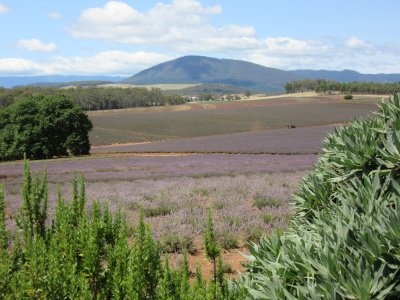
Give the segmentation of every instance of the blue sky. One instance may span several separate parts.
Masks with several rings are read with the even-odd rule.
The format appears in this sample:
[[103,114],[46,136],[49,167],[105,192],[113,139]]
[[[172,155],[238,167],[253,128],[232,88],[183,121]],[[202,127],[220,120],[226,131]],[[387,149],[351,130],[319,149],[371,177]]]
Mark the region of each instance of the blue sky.
[[66,75],[117,75],[128,76],[160,62],[191,54],[251,61],[265,66],[283,69],[329,69],[333,70],[351,69],[366,73],[400,73],[400,39],[398,19],[400,4],[399,0],[335,0],[301,0],[250,0],[246,1],[210,0],[103,1],[97,0],[65,1],[43,0],[36,1],[22,0],[0,0],[0,24],[1,32],[0,55],[0,76],[61,74]]

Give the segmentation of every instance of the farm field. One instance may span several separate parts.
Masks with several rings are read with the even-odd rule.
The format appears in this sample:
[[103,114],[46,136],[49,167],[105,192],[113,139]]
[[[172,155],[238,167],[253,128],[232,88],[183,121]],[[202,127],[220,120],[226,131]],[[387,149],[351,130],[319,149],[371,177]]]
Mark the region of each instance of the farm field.
[[200,103],[184,104],[185,109],[181,111],[159,111],[135,111],[134,109],[97,112],[90,113],[90,117],[94,125],[90,138],[92,145],[102,145],[120,143],[134,143],[206,136],[259,131],[269,129],[285,128],[289,124],[293,124],[299,127],[306,127],[342,123],[354,118],[366,115],[376,109],[376,101],[381,99],[367,97],[352,101],[344,101],[340,96],[320,96],[316,97],[304,97],[270,98],[262,100],[242,101],[207,104]]
[[220,135],[202,137],[178,139],[148,143],[96,146],[92,148],[91,153],[95,154],[106,153],[124,153],[128,152],[145,153],[235,153],[258,154],[315,154],[320,152],[324,137],[335,127],[332,125],[322,125],[324,126],[305,127],[301,128],[268,130]]
[[[154,237],[160,242],[164,251],[174,253],[187,246],[191,251],[192,266],[198,261],[205,262],[202,246],[202,234],[205,225],[208,207],[212,208],[218,241],[225,250],[223,257],[232,267],[234,271],[241,270],[242,256],[231,249],[247,250],[243,247],[246,242],[258,240],[263,233],[267,234],[275,230],[284,230],[291,215],[291,197],[304,175],[314,165],[325,135],[336,126],[358,116],[366,115],[375,109],[377,99],[367,98],[348,103],[335,96],[318,97],[292,97],[217,103],[191,103],[174,107],[135,109],[89,113],[95,127],[91,138],[94,145],[91,156],[40,161],[33,161],[31,166],[34,173],[46,169],[50,195],[50,214],[54,213],[56,192],[59,187],[67,200],[72,191],[70,184],[74,171],[85,174],[89,207],[96,200],[110,205],[110,209],[115,212],[119,207],[125,212],[131,226],[135,225],[139,209],[143,209],[146,222],[151,225]],[[5,186],[7,223],[11,224],[20,206],[23,162],[0,162],[0,180]],[[296,128],[288,129],[287,124],[295,124]],[[116,143],[129,143],[122,145],[106,145]],[[152,142],[139,144],[131,144],[137,142]]]
[[[224,249],[241,248],[246,242],[258,240],[261,234],[285,228],[290,215],[290,196],[296,189],[305,171],[311,167],[316,159],[316,155],[245,155],[203,154],[172,156],[166,155],[143,156],[131,155],[116,155],[42,161],[32,161],[31,166],[33,172],[40,172],[46,167],[50,197],[50,214],[54,214],[56,192],[59,187],[68,201],[72,191],[70,183],[74,170],[85,175],[87,184],[86,188],[89,206],[96,200],[109,204],[112,211],[121,208],[127,215],[128,222],[131,226],[135,225],[139,208],[142,207],[146,217],[146,222],[150,224],[155,238],[161,242],[164,251],[171,252],[179,251],[183,247],[188,247],[193,255],[192,260],[204,260],[201,237],[205,225],[208,207],[212,207],[218,240]],[[6,219],[11,224],[20,206],[23,163],[19,162],[0,163],[0,179],[5,184],[7,214]],[[238,252],[226,252],[224,255],[235,271],[241,268],[240,262],[243,258]]]

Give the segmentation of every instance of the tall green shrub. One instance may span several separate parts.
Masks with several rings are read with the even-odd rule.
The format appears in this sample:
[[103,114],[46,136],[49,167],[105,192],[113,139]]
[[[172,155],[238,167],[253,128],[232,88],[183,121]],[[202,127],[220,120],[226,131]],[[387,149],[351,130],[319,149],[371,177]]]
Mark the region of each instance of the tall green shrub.
[[217,259],[220,255],[221,250],[216,239],[212,217],[211,209],[208,210],[208,215],[206,227],[204,234],[204,243],[206,255],[212,262],[213,266],[213,281],[215,285],[217,281]]
[[24,232],[25,238],[33,238],[34,235],[40,235],[41,237],[45,237],[46,231],[47,209],[48,205],[48,195],[46,174],[45,170],[40,181],[38,174],[35,174],[32,181],[32,177],[28,161],[24,161],[24,177],[22,195],[22,207],[21,207],[18,221],[20,226]]
[[[82,175],[79,184],[75,174],[72,183],[72,195],[68,202],[58,190],[57,203],[53,220],[47,223],[48,192],[45,174],[40,181],[37,175],[32,179],[29,163],[27,160],[24,166],[24,179],[21,208],[19,214],[19,223],[22,230],[9,235],[5,222],[4,188],[0,187],[0,299],[180,299],[184,300],[199,299],[243,299],[244,291],[232,288],[232,292],[216,293],[215,283],[208,283],[200,277],[195,284],[190,284],[190,274],[187,253],[181,266],[172,270],[167,260],[162,265],[159,245],[153,240],[150,228],[144,222],[143,213],[139,214],[139,221],[133,236],[129,236],[125,218],[120,211],[112,214],[107,206],[94,201],[91,209],[86,209],[85,183]],[[219,274],[218,281],[219,286],[227,286],[226,280]]]
[[1,184],[0,187],[0,251],[3,250],[7,250],[8,246],[8,237],[9,239],[8,232],[6,227],[5,218],[5,205],[4,192],[4,188]]
[[134,245],[132,249],[132,258],[131,264],[133,275],[133,290],[138,299],[156,299],[156,286],[157,288],[160,272],[160,247],[156,244],[151,235],[149,227],[144,223],[143,214],[144,213],[140,212],[138,225],[136,229],[136,235],[134,241]]

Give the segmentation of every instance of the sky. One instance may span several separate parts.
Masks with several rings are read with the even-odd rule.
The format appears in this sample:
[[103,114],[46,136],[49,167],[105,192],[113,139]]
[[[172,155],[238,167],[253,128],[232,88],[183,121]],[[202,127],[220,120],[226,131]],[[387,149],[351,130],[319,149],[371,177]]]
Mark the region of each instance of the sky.
[[400,38],[398,16],[400,9],[400,0],[246,0],[157,0],[124,0],[116,1],[82,0],[59,1],[49,0],[0,0],[0,76],[67,75],[107,75],[130,76],[153,65],[187,55],[200,55],[213,57],[245,60],[266,66],[285,70],[304,69],[316,69],[337,70],[350,69],[365,73],[400,73]]

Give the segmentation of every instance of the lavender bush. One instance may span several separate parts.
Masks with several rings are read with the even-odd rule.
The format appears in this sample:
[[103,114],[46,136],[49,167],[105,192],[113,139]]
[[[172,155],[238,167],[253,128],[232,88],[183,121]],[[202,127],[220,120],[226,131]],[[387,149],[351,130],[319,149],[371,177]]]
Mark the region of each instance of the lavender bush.
[[[108,203],[111,211],[115,211],[120,207],[126,211],[129,225],[134,226],[138,210],[142,208],[147,222],[151,225],[154,237],[162,243],[166,251],[177,251],[183,247],[196,248],[202,243],[197,239],[203,232],[207,209],[209,206],[214,210],[215,228],[219,242],[229,248],[241,245],[246,241],[258,239],[262,233],[286,226],[287,216],[290,212],[289,196],[296,188],[303,175],[303,170],[311,166],[315,156],[223,155],[193,155],[189,156],[155,157],[125,157],[91,158],[75,160],[60,160],[32,163],[32,170],[39,170],[46,165],[50,192],[49,215],[54,214],[55,200],[58,186],[65,196],[71,194],[70,180],[73,169],[85,174],[87,185],[88,205],[91,206],[93,200]],[[20,163],[0,164],[0,175],[4,173],[2,181],[5,185],[8,214],[8,221],[13,218],[20,204],[20,189],[22,167]],[[276,200],[278,204],[265,205],[259,208],[253,203],[260,197]],[[270,222],[265,222],[265,214],[274,216]],[[272,170],[276,172],[264,172]]]

